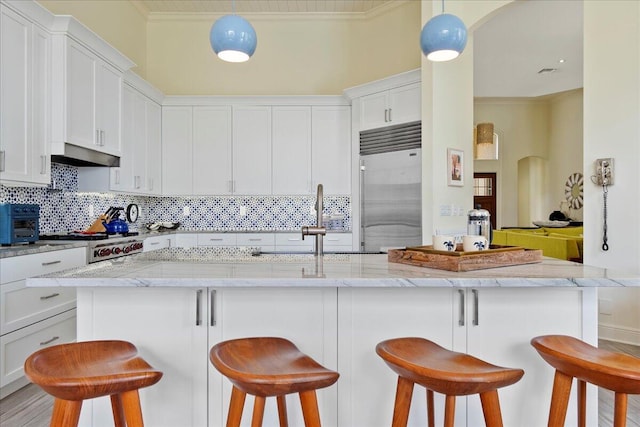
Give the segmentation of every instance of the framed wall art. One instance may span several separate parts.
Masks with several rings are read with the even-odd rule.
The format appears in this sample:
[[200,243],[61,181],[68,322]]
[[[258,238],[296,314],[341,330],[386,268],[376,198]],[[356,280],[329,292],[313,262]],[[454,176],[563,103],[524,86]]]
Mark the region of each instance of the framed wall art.
[[447,150],[447,160],[448,164],[447,168],[448,178],[448,186],[464,186],[464,152],[461,150],[449,148]]

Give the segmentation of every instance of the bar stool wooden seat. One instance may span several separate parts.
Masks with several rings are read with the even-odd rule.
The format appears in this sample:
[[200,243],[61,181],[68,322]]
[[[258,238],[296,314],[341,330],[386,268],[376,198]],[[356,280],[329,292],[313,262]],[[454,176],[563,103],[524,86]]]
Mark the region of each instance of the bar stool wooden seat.
[[427,388],[428,427],[434,427],[434,391],[446,395],[444,423],[445,427],[454,427],[455,402],[456,396],[479,394],[487,427],[502,427],[502,420],[497,389],[513,384],[520,380],[524,373],[521,369],[505,368],[493,365],[467,354],[450,351],[427,339],[412,337],[386,340],[376,345],[376,352],[398,376],[398,380],[392,424],[392,427],[403,427],[407,425],[414,384],[419,384]]
[[139,357],[135,345],[125,341],[89,341],[52,346],[38,351],[28,357],[24,365],[25,373],[28,379],[39,386],[46,392],[55,397],[51,425],[63,427],[77,426],[83,400],[110,395],[113,415],[116,427],[143,427],[143,421],[139,398],[138,389],[150,386],[158,382],[162,376],[162,372],[153,369],[146,361]]
[[330,386],[338,380],[339,373],[326,369],[310,357],[301,352],[293,343],[283,338],[271,337],[260,337],[256,338],[245,338],[220,342],[211,348],[210,359],[215,368],[230,380],[233,386],[226,427],[236,427],[240,424],[246,393],[255,397],[251,427],[258,427],[262,425],[266,397],[276,396],[280,423],[280,427],[288,426],[285,394],[299,393],[305,425],[309,427],[321,427],[317,401],[316,390]]
[[564,426],[566,414],[573,378],[578,378],[578,426],[586,426],[586,382],[615,392],[614,415],[614,427],[622,427],[626,426],[627,402],[628,394],[640,394],[640,358],[629,355],[609,351],[592,346],[576,338],[562,335],[548,335],[532,338],[531,343],[545,361],[555,368],[555,372],[548,425],[549,427]]

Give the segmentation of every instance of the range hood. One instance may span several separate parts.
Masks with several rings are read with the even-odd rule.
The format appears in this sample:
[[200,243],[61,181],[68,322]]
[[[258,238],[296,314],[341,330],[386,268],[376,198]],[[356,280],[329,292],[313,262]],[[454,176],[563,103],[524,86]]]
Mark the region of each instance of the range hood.
[[67,143],[63,143],[63,154],[51,154],[51,161],[54,163],[58,163],[76,166],[95,166],[116,167],[120,167],[120,157],[101,152],[87,148]]

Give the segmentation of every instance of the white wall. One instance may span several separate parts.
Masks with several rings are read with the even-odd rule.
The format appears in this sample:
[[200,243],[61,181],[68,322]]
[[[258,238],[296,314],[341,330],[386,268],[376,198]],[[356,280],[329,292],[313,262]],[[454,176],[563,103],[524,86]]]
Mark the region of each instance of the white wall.
[[[608,157],[615,158],[615,184],[610,187],[608,195],[608,251],[602,251],[603,213],[602,189],[588,181],[585,187],[585,205],[584,212],[585,230],[584,263],[603,267],[640,272],[640,223],[638,216],[640,207],[640,1],[584,1],[584,170],[587,177],[594,172],[594,159]],[[640,288],[628,289],[600,289],[600,300],[611,307],[611,314],[600,314],[601,336],[613,336],[626,341],[640,343]]]

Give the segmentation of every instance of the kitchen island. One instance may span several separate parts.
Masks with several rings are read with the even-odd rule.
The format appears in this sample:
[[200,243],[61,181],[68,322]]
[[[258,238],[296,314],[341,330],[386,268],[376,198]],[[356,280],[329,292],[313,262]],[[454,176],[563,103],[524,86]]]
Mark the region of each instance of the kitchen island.
[[[243,336],[274,335],[290,338],[305,352],[341,375],[337,385],[318,392],[323,426],[383,427],[390,426],[396,378],[374,351],[376,343],[390,337],[423,336],[453,350],[470,353],[499,365],[524,368],[526,372],[522,381],[499,392],[505,425],[536,426],[545,425],[554,372],[528,343],[533,336],[552,333],[571,334],[594,344],[597,340],[597,286],[638,286],[638,277],[624,277],[602,269],[546,258],[542,263],[459,273],[388,263],[386,255],[334,254],[319,258],[312,255],[256,255],[238,249],[176,248],[140,254],[28,280],[27,286],[74,286],[78,295],[78,339],[125,339],[134,342],[147,360],[166,374],[160,383],[140,393],[147,424],[155,426],[224,426],[231,385],[209,364],[208,349],[216,342]],[[456,421],[459,426],[483,426],[479,398],[458,398]],[[83,411],[83,425],[111,425],[108,400],[94,402]],[[425,425],[424,391],[416,387],[410,420],[412,426]],[[277,426],[275,402],[268,402],[264,426]],[[589,392],[589,420],[596,426],[597,392]],[[290,401],[291,425],[302,425],[298,403]],[[443,399],[438,398],[436,411],[441,423]],[[246,409],[242,425],[248,425],[251,411]],[[568,418],[573,418],[576,412],[570,408]]]

